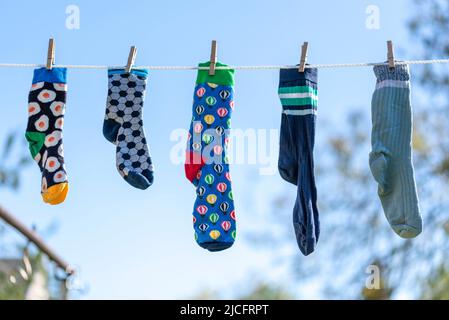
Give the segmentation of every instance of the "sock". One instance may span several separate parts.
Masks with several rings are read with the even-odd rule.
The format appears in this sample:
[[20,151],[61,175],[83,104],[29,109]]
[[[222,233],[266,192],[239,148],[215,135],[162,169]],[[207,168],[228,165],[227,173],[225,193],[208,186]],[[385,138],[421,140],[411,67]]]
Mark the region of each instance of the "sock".
[[61,203],[65,200],[69,187],[64,162],[62,132],[63,128],[67,88],[66,81],[66,68],[53,68],[50,71],[45,68],[34,69],[34,75],[28,101],[28,122],[25,136],[29,144],[30,153],[37,163],[42,173],[41,190],[41,194],[44,202],[53,205]]
[[283,109],[281,122],[280,145],[280,152],[278,166],[281,177],[285,180],[297,186],[297,196],[293,212],[293,223],[296,237],[299,248],[304,255],[308,255],[314,251],[320,233],[319,214],[317,206],[317,193],[315,184],[313,152],[314,146],[317,103],[317,68],[306,68],[304,74],[292,69],[280,69],[279,95]]
[[107,140],[116,145],[116,162],[117,168],[121,176],[131,185],[136,188],[144,190],[150,186],[153,182],[153,167],[144,132],[142,119],[143,107],[148,70],[132,70],[131,73],[127,73],[122,69],[110,69],[108,73],[109,86],[106,111],[103,127],[103,134]]
[[384,65],[374,67],[377,83],[372,99],[372,133],[371,138],[372,150],[369,157],[370,169],[378,185],[378,193],[387,219],[394,231],[403,238],[413,238],[422,232],[422,219],[420,214],[412,161],[411,139],[412,135],[412,113],[410,99],[410,77],[407,65],[397,65],[393,70]]
[[[193,106],[193,116],[188,136],[188,142],[185,167],[186,176],[196,187],[197,198],[194,205],[193,218],[196,242],[202,247],[210,251],[218,251],[226,249],[233,245],[236,234],[236,227],[234,205],[227,153],[228,138],[232,111],[234,107],[233,96],[234,70],[216,70],[215,76],[209,76],[207,70],[199,70],[196,83]],[[200,63],[199,67],[208,67],[210,63]],[[216,66],[227,66],[218,62]]]

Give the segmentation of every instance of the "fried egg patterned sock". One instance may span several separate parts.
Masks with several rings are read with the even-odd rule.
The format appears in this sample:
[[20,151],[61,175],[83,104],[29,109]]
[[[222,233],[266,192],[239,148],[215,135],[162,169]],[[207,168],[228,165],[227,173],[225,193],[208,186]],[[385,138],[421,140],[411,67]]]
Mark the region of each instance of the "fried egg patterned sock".
[[378,193],[383,209],[388,221],[395,232],[403,238],[414,238],[422,232],[422,220],[419,208],[412,158],[411,140],[412,136],[412,112],[410,100],[410,78],[408,65],[398,65],[392,70],[386,65],[374,66],[377,83],[372,99],[372,133],[371,138],[372,150],[369,157],[370,168],[375,179],[378,184]]
[[122,69],[110,69],[108,72],[108,93],[106,110],[103,128],[103,134],[107,140],[116,145],[116,163],[118,171],[123,178],[131,185],[136,188],[144,190],[148,188],[153,182],[153,166],[146,140],[143,125],[143,107],[148,71],[146,70],[131,70],[131,73],[127,73]]
[[52,68],[50,71],[45,68],[34,69],[34,75],[28,101],[28,122],[25,136],[29,144],[30,153],[37,163],[42,173],[41,190],[42,199],[46,203],[53,205],[61,203],[65,200],[69,187],[64,163],[63,146],[63,129],[67,87],[66,80],[66,68]]
[[[197,198],[194,205],[193,216],[193,221],[196,241],[201,247],[210,251],[218,251],[226,249],[233,245],[236,234],[236,221],[227,153],[231,115],[234,105],[233,96],[234,70],[216,70],[215,76],[209,76],[208,70],[199,70],[194,94],[193,111],[193,116],[188,136],[185,169],[186,176],[196,187]],[[210,62],[198,64],[201,67],[208,67]],[[227,66],[218,62],[216,66]]]
[[297,196],[293,212],[293,223],[297,241],[300,250],[305,256],[313,252],[318,241],[320,233],[319,213],[317,205],[317,192],[315,183],[313,151],[314,147],[317,106],[317,68],[306,68],[302,74],[295,69],[281,69],[278,91],[282,106],[282,113],[280,143],[280,150],[278,166],[281,177],[285,180],[297,186]]

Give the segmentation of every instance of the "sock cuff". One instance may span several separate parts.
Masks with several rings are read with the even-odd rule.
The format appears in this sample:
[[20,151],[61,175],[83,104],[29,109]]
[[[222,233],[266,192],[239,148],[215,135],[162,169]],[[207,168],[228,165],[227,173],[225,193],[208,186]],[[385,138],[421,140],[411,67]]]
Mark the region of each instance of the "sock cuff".
[[300,72],[296,69],[280,69],[280,75],[278,92],[284,114],[295,116],[316,115],[318,98],[317,87],[317,68],[306,68],[304,72]]
[[307,85],[316,88],[318,77],[318,72],[317,68],[306,68],[303,72],[299,72],[298,69],[280,69],[279,87],[303,86]]
[[32,82],[32,84],[35,84],[40,82],[59,83],[67,83],[67,69],[65,68],[53,68],[49,70],[44,67],[42,68],[36,69],[34,70],[34,74]]
[[[149,71],[146,69],[131,69],[130,73],[140,77],[144,78],[143,80],[147,79]],[[126,69],[108,69],[108,77],[109,75],[120,74],[126,74],[128,73],[124,70]]]
[[388,65],[382,65],[374,66],[373,70],[377,79],[377,83],[385,80],[387,80],[410,81],[409,67],[408,65],[402,64],[400,65],[396,65],[394,69],[390,69]]
[[[220,85],[230,86],[234,86],[234,74],[235,70],[231,69],[224,70],[215,70],[215,76],[210,76],[208,70],[198,70],[198,76],[197,74],[196,84],[205,83],[209,82]],[[201,63],[198,64],[198,67],[210,67],[210,61],[207,62]],[[217,67],[226,67],[229,66],[218,61],[216,64]]]

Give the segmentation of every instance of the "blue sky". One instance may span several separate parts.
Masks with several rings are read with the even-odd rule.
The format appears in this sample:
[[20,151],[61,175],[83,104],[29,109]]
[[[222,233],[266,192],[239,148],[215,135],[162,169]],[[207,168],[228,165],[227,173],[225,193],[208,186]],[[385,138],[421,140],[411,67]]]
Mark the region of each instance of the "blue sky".
[[[54,207],[42,204],[40,194],[40,172],[34,163],[24,171],[22,188],[16,193],[0,188],[0,204],[30,225],[35,224],[42,229],[56,221],[59,227],[56,233],[47,239],[53,248],[69,261],[80,267],[82,279],[90,288],[84,298],[186,298],[206,288],[223,292],[224,297],[230,298],[253,278],[286,282],[290,275],[272,270],[269,250],[253,250],[246,234],[255,224],[262,229],[265,223],[253,219],[268,213],[270,195],[286,186],[278,175],[256,177],[258,165],[231,165],[238,223],[238,238],[233,248],[219,253],[210,253],[198,247],[193,238],[191,212],[195,196],[193,188],[184,176],[184,166],[171,164],[169,156],[173,143],[169,138],[173,129],[189,127],[195,71],[151,71],[144,110],[144,124],[156,170],[154,186],[145,191],[135,190],[123,181],[115,169],[114,147],[101,136],[107,89],[106,70],[69,70],[68,74],[68,98],[64,132],[65,155],[70,181],[70,193],[64,204]],[[0,63],[45,63],[48,38],[52,36],[56,39],[56,64],[125,65],[130,45],[137,45],[138,51],[136,65],[195,65],[209,58],[210,40],[218,40],[218,60],[231,65],[296,64],[299,59],[299,45],[309,40],[309,62],[314,63],[331,63],[381,61],[386,59],[386,40],[391,39],[406,52],[412,46],[405,24],[411,2],[406,0],[388,1],[289,1],[234,0],[222,1],[31,1],[0,2],[0,38],[3,44],[0,54]],[[235,93],[236,107],[233,117],[233,128],[277,129],[280,124],[280,104],[277,97],[278,71],[237,71]],[[369,104],[374,86],[374,77],[371,68],[319,70],[319,120],[338,122],[349,109],[363,108],[369,113]],[[25,130],[27,95],[32,80],[32,70],[1,68],[0,88],[2,94],[0,138],[11,130]],[[80,7],[80,30],[70,30],[65,27],[65,7],[71,3]],[[380,9],[380,30],[368,30],[365,25],[367,5],[378,5]],[[291,250],[297,250],[292,230]],[[319,125],[318,121],[317,139],[321,139]]]

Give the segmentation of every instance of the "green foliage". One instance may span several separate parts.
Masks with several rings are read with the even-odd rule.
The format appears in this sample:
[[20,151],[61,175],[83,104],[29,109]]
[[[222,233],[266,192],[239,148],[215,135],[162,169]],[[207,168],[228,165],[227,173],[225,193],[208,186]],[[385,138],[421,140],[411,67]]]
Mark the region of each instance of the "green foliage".
[[[11,132],[5,137],[3,145],[0,144],[0,187],[8,188],[16,191],[20,186],[20,178],[23,170],[32,160],[28,150],[26,141],[19,132]],[[0,300],[20,300],[25,299],[26,291],[32,280],[32,274],[28,274],[28,279],[24,279],[18,269],[8,273],[0,271]],[[37,253],[29,258],[34,270],[40,270],[45,273],[45,269],[42,263],[41,253]],[[0,224],[0,234],[3,235],[7,230],[3,224]],[[18,256],[24,250],[20,247],[17,251]],[[10,281],[11,277],[15,279],[15,283]]]
[[6,137],[0,154],[0,187],[5,187],[17,190],[20,185],[20,175],[24,167],[26,167],[32,160],[27,149],[26,140],[17,132],[11,132]]
[[[415,0],[415,14],[409,22],[409,29],[411,33],[418,41],[416,45],[421,45],[420,50],[415,50],[421,57],[427,59],[449,57],[449,1],[445,0]],[[425,86],[431,88],[439,88],[442,86],[449,86],[449,74],[436,65],[426,65],[422,68],[419,81]]]
[[[7,273],[0,271],[0,300],[21,300],[25,299],[26,294],[27,290],[33,279],[33,275],[38,271],[48,276],[43,263],[43,258],[42,253],[38,252],[33,254],[28,254],[29,262],[31,266],[31,271],[27,273],[25,265],[23,261],[17,264],[14,269]],[[13,277],[15,279],[15,283],[10,281],[10,277]],[[23,248],[17,251],[23,252]],[[26,275],[25,279],[22,274]],[[12,260],[15,262],[16,260]]]
[[375,261],[371,264],[378,266],[379,270],[380,270],[379,286],[378,288],[373,288],[363,287],[361,294],[361,298],[365,300],[386,300],[390,299],[393,289],[389,286],[388,281],[384,275],[386,274],[383,267],[379,261]]
[[428,300],[449,300],[449,269],[444,265],[440,265],[430,276],[425,283],[421,298]]
[[291,300],[295,298],[291,293],[284,289],[280,287],[276,286],[272,286],[268,284],[264,283],[260,283],[254,287],[251,291],[238,297],[237,299],[246,300]]
[[25,298],[26,289],[27,289],[29,282],[27,281],[20,281],[20,283],[14,284],[10,282],[9,277],[7,274],[0,272],[0,300],[24,300]]
[[[241,293],[236,295],[233,299],[242,300],[292,300],[296,298],[292,293],[278,285],[274,285],[263,282],[257,283],[246,292]],[[218,292],[207,289],[200,292],[200,293],[193,297],[194,300],[206,300],[221,299],[223,298]]]

